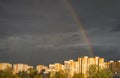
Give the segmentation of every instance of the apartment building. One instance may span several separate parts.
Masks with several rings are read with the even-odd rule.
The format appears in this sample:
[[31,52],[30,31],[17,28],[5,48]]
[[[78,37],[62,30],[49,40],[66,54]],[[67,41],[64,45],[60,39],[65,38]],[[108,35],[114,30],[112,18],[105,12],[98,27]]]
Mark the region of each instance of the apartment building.
[[120,74],[120,61],[114,62],[115,61],[110,61],[109,63],[108,61],[108,66],[114,75],[115,74]]
[[8,63],[0,63],[0,70],[4,70],[8,68],[12,68],[12,64]]
[[37,64],[36,69],[38,72],[38,73],[42,73],[44,71],[48,69],[48,67],[43,65],[38,65]]
[[26,64],[15,64],[14,63],[13,68],[14,73],[17,73],[21,71],[27,72],[29,68],[33,68],[33,66],[30,66]]

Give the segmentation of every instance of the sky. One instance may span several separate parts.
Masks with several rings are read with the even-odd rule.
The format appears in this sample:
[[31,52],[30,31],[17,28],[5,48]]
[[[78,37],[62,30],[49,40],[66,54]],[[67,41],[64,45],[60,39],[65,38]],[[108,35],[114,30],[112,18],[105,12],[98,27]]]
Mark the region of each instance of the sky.
[[[77,24],[71,12],[64,0],[0,0],[0,62],[19,63],[24,63],[32,65],[36,65],[41,64],[48,65],[48,64],[57,62],[61,63],[65,60],[73,59],[77,59],[78,57],[87,56],[91,56],[92,53],[90,52],[89,47],[86,40],[85,40],[80,28]],[[68,0],[75,12],[77,17],[80,19],[79,21],[84,28],[86,32],[91,43],[91,47],[93,48],[94,54],[96,56],[104,57],[106,61],[107,60],[120,60],[120,9],[119,11],[120,5],[119,6],[120,0]]]

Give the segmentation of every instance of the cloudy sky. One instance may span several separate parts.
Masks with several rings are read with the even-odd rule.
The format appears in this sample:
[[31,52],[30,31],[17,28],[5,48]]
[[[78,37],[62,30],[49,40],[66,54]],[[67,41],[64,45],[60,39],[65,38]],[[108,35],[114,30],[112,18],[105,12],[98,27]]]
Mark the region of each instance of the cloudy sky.
[[[91,51],[90,53],[89,47],[84,39],[80,29],[73,17],[70,10],[69,9],[64,1],[65,0],[0,0],[0,62],[21,63],[26,63],[32,65],[43,64],[47,65],[50,63],[61,62],[65,60],[74,59],[78,57],[85,56],[83,55],[91,56]],[[114,59],[115,60],[119,60],[120,58],[120,9],[119,11],[120,5],[119,6],[120,0],[69,0],[70,3],[77,15],[80,19],[80,21],[84,27],[92,44],[93,49],[96,56],[105,57],[107,61],[108,60]]]

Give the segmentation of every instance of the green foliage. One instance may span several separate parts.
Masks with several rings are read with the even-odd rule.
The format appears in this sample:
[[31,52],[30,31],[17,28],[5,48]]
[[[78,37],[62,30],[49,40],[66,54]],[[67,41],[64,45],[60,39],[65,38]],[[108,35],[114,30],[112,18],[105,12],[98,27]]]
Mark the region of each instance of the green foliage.
[[78,73],[74,74],[75,75],[71,78],[84,78],[84,74],[80,73]]
[[67,73],[63,71],[58,71],[60,72],[55,72],[57,73],[53,76],[51,77],[54,78],[68,78],[68,74]]
[[105,68],[100,68],[100,66],[98,70],[98,66],[94,65],[91,65],[89,68],[88,74],[88,78],[113,78],[113,75],[111,71],[109,70],[111,69]]
[[[35,69],[30,68],[29,70],[28,68],[28,72],[29,78],[34,78],[35,75],[37,75],[37,72]],[[37,77],[39,76],[35,76]]]
[[34,78],[43,78],[43,76],[41,75],[35,75]]
[[28,78],[29,77],[27,73],[28,72],[23,71],[20,71],[17,75],[21,78]]
[[13,75],[13,70],[10,68],[5,69],[4,71],[2,70],[0,70],[0,78],[43,78],[43,75],[41,74],[37,74],[37,71],[34,69],[29,69],[28,72],[22,71],[18,72],[20,73],[14,74]]
[[0,78],[20,78],[18,76],[13,74],[13,72],[11,68],[9,68],[5,69],[4,71],[2,70],[0,70]]
[[95,78],[113,78],[113,76],[112,72],[108,69],[101,69],[100,71],[95,74]]
[[90,67],[89,65],[88,74],[88,78],[94,78],[94,77],[98,70],[97,71],[98,66],[96,65],[91,65]]

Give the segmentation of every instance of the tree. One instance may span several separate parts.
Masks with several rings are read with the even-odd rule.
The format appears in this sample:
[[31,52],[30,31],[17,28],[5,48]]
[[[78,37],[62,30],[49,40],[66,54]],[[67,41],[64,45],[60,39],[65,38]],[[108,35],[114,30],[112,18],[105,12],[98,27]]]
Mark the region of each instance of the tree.
[[4,70],[0,70],[0,78],[19,78],[17,75],[13,74],[13,70],[10,68],[8,68]]
[[84,78],[84,74],[82,73],[75,73],[73,77],[71,78]]
[[[96,65],[92,65],[89,67],[88,74],[88,78],[113,78],[113,75],[109,68],[101,68]],[[99,71],[98,69],[99,67]]]
[[34,78],[43,78],[43,76],[41,75],[35,75]]
[[29,78],[34,78],[35,75],[37,75],[37,71],[35,69],[31,68],[27,70],[29,71],[28,72]]
[[58,71],[60,72],[55,72],[57,73],[53,76],[51,77],[54,78],[68,78],[68,74],[67,73],[63,71]]
[[17,75],[21,78],[29,78],[29,77],[26,71],[20,71]]
[[98,72],[95,74],[95,78],[113,78],[113,75],[111,71],[107,68],[106,69],[102,69]]
[[96,65],[90,65],[88,71],[88,78],[94,78],[95,74],[97,73],[98,69],[97,70],[98,66]]

